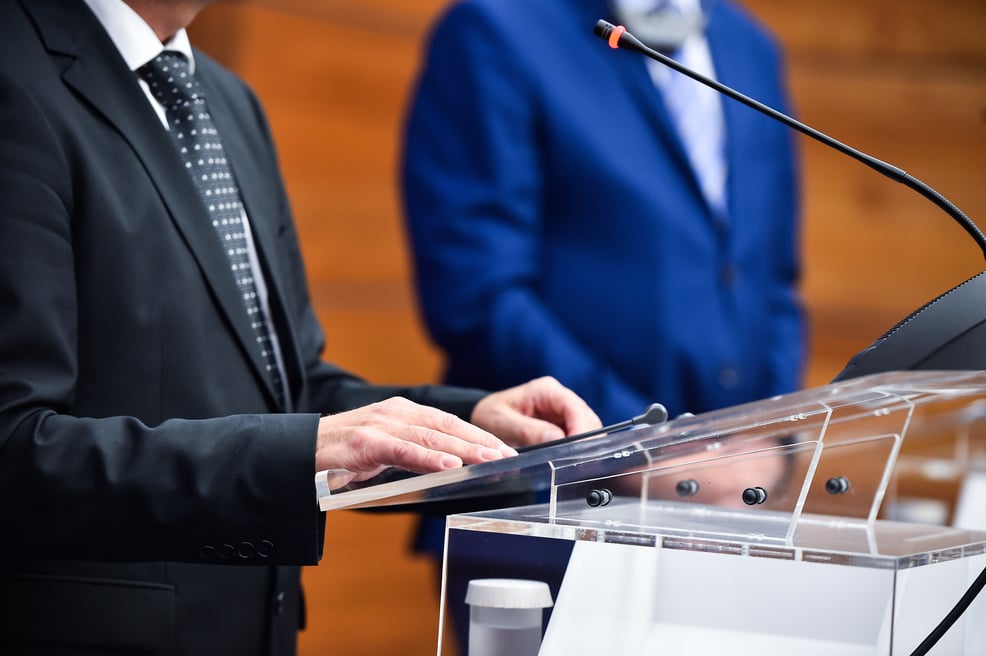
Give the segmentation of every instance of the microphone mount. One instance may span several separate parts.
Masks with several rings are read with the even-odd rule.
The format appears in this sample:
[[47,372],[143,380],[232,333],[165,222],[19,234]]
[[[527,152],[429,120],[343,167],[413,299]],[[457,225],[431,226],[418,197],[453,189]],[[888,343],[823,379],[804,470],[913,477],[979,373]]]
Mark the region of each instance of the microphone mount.
[[839,141],[717,81],[704,76],[688,68],[671,58],[647,46],[621,26],[616,26],[604,20],[598,20],[593,29],[595,35],[607,41],[611,48],[635,51],[659,62],[670,68],[770,117],[866,165],[887,177],[917,192],[936,205],[956,221],[977,243],[986,259],[986,237],[977,225],[956,206],[933,188],[903,170],[864,153]]

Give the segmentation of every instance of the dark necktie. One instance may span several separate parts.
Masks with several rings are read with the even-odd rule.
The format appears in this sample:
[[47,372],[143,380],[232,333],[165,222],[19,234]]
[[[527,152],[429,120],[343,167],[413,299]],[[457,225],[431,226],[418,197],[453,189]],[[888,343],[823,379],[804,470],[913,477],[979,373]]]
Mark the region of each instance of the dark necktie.
[[178,52],[165,51],[139,69],[139,73],[148,84],[152,94],[164,108],[172,137],[208,211],[213,226],[231,265],[231,270],[242,299],[280,408],[284,408],[284,392],[282,375],[278,365],[266,316],[260,306],[249,258],[244,221],[245,214],[239,191],[216,128],[207,108],[204,95],[184,56]]

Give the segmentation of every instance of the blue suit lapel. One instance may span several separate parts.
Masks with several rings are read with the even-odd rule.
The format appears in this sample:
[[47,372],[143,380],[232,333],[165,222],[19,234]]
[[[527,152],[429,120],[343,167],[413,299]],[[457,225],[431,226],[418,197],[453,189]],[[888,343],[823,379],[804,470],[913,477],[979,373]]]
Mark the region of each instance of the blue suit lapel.
[[[742,87],[745,81],[757,73],[747,66],[747,58],[735,49],[742,47],[735,40],[726,8],[717,2],[712,9],[706,31],[712,58],[718,81],[742,93],[747,93]],[[730,164],[744,161],[743,148],[743,135],[757,133],[756,125],[750,121],[769,120],[735,100],[721,96],[723,113],[726,159]],[[747,176],[753,174],[752,170],[748,167],[730,165],[727,173],[726,190],[726,200],[730,215],[734,214],[737,191],[748,187]]]
[[619,54],[626,57],[622,72],[624,81],[638,101],[638,105],[653,126],[655,135],[683,168],[690,170],[686,153],[668,112],[661,94],[649,72],[646,58],[635,53],[628,52]]
[[[602,54],[612,59],[611,65],[614,75],[627,90],[634,99],[634,104],[645,117],[652,129],[652,134],[662,148],[673,161],[675,169],[681,173],[681,179],[687,183],[694,194],[700,199],[703,206],[707,207],[697,176],[693,172],[686,151],[664,102],[661,92],[655,84],[648,69],[648,57],[634,52],[621,50]],[[603,18],[615,22],[606,2],[596,1],[593,11],[598,12],[594,19]],[[609,45],[598,39],[600,49],[610,50]],[[712,213],[708,210],[707,214],[711,221]],[[589,30],[595,21],[588,23]]]

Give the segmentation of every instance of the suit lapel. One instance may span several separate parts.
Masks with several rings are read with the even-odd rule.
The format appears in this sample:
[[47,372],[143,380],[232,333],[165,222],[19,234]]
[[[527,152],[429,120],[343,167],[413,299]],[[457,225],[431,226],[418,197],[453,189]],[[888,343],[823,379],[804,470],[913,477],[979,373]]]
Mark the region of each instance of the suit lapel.
[[[280,196],[270,176],[279,174],[264,170],[265,152],[258,158],[258,145],[252,145],[247,138],[248,131],[236,124],[240,118],[253,115],[252,108],[234,108],[232,99],[216,84],[203,60],[195,73],[205,92],[210,112],[220,134],[245,207],[258,257],[263,266],[272,318],[279,327],[277,331],[283,359],[291,389],[296,390],[300,381],[301,363],[292,337],[295,328],[290,321],[290,312],[279,311],[285,283],[282,273],[282,268],[276,260],[278,250],[272,246],[283,238],[283,230],[287,227],[280,225],[285,216],[278,204]],[[260,134],[256,129],[249,133]]]
[[132,147],[157,189],[176,227],[198,263],[213,297],[270,394],[270,384],[229,265],[194,183],[186,172],[173,142],[149,104],[136,79],[97,20],[82,3],[62,0],[35,0],[22,4],[34,17],[46,46],[54,54],[66,55],[71,59],[63,71],[63,81],[102,114]]
[[[669,114],[660,91],[654,82],[647,67],[647,61],[644,56],[628,51],[613,54],[623,60],[617,67],[621,81],[629,90],[639,108],[653,128],[653,133],[660,142],[661,148],[671,154],[679,170],[691,172],[691,168],[686,153]],[[694,186],[698,189],[697,179]]]
[[[693,191],[701,200],[703,206],[707,206],[698,180],[692,169],[689,159],[659,90],[648,69],[648,58],[644,55],[628,51],[609,52],[609,46],[600,40],[598,44],[603,56],[611,59],[610,66],[619,82],[626,88],[635,101],[634,105],[643,115],[652,128],[652,133],[659,142],[658,147],[669,155],[673,162],[676,170],[681,171],[683,181],[687,180]],[[605,16],[611,22],[617,20],[611,14],[607,3],[593,0],[591,10],[586,12],[583,22],[591,26],[598,17]],[[593,22],[588,22],[591,16]]]
[[[711,6],[707,32],[710,51],[718,81],[739,91],[745,91],[736,84],[747,78],[748,71],[741,62],[745,60],[739,50],[743,45],[735,42],[728,20],[728,15],[717,3]],[[726,96],[720,96],[723,114],[726,161],[730,163],[743,162],[746,158],[742,153],[743,146],[741,142],[744,135],[758,133],[754,127],[752,133],[748,123],[749,119],[757,120],[761,118],[755,111]],[[750,167],[729,165],[726,182],[726,205],[732,215],[735,210],[736,190],[748,188],[747,177],[754,170]]]
[[[237,117],[248,115],[241,107],[239,112],[232,105],[228,95],[223,93],[214,80],[200,66],[196,75],[205,92],[209,109],[221,137],[237,182],[242,200],[246,208],[256,248],[262,260],[268,263],[273,255],[266,246],[275,243],[280,227],[277,221],[282,214],[278,205],[278,195],[272,191],[273,185],[259,163],[256,147],[249,144],[243,129],[237,124]],[[272,293],[280,289],[282,283],[279,267],[269,266],[265,273],[265,279]]]

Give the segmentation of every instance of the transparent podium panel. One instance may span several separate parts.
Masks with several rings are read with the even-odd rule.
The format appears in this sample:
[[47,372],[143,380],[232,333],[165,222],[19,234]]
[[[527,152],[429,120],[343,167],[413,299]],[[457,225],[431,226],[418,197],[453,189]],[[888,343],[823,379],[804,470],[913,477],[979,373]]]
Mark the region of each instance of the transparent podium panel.
[[[549,504],[449,516],[447,531],[443,615],[464,602],[463,592],[471,580],[493,577],[541,581],[550,588],[554,604],[543,610],[540,656],[579,654],[638,655],[648,654],[850,656],[910,655],[962,596],[986,565],[986,533],[882,520],[871,522],[802,514],[796,537],[782,545],[770,538],[786,520],[777,511],[739,512],[678,502],[649,502],[617,499],[603,508],[588,508],[574,499],[561,509],[568,522],[554,522]],[[972,656],[986,653],[986,599],[976,600],[929,653]],[[477,562],[477,551],[489,556]],[[447,636],[439,639],[439,655]]]
[[[496,578],[547,582],[555,604],[543,610],[546,624],[540,654],[910,654],[986,569],[986,371],[916,371],[875,374],[712,412],[529,449],[515,457],[422,476],[392,470],[357,486],[335,487],[346,472],[320,472],[315,476],[322,510],[379,507],[439,510],[448,517],[443,618],[463,603],[469,581]],[[986,601],[978,597],[929,654],[986,654]]]
[[567,522],[568,500],[603,506],[632,499],[726,509],[755,514],[773,513],[769,537],[782,542],[793,538],[801,513],[826,514],[869,521],[881,518],[913,520],[906,510],[938,502],[946,504],[933,523],[948,523],[955,515],[955,500],[970,472],[986,470],[986,372],[944,372],[895,372],[864,377],[717,411],[526,451],[515,457],[422,476],[391,470],[363,484],[334,488],[335,472],[318,472],[316,479],[321,510],[442,503],[452,513],[472,510],[468,503],[457,508],[456,501],[491,498],[491,507],[503,507],[495,500],[540,493],[549,499],[552,521]]

